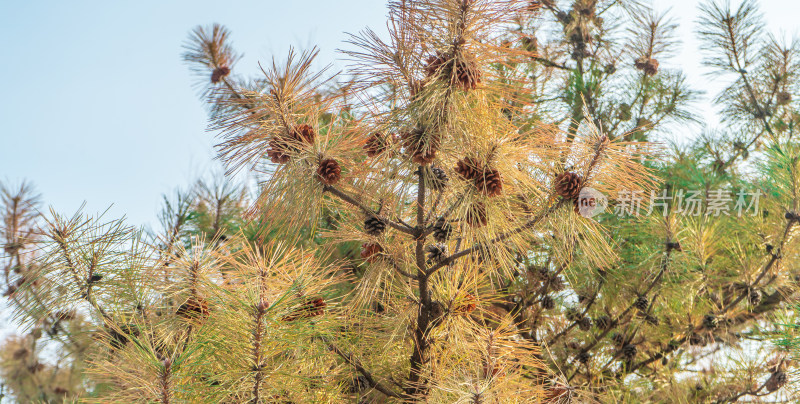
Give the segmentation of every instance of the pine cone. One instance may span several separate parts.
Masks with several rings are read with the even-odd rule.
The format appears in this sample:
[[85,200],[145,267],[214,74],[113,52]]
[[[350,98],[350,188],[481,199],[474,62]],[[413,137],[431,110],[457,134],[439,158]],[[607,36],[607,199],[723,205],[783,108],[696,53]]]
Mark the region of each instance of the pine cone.
[[466,60],[458,60],[456,63],[456,84],[460,86],[464,90],[476,89],[481,82],[481,78],[482,74],[474,57],[465,53]]
[[361,392],[369,388],[370,384],[368,380],[363,375],[359,374],[359,375],[351,379],[351,381],[348,390],[351,393],[356,393]]
[[611,321],[610,317],[606,315],[598,316],[595,320],[595,324],[599,330],[604,330],[611,326]]
[[269,143],[269,148],[267,151],[267,155],[273,163],[278,163],[282,164],[288,162],[290,158],[290,153],[300,151],[298,144],[313,144],[315,137],[314,129],[309,124],[300,124],[293,127],[290,133],[274,137]]
[[447,175],[444,170],[439,167],[433,166],[430,171],[431,175],[425,177],[429,179],[429,185],[432,189],[436,191],[440,191],[444,189],[448,183],[449,179]]
[[386,228],[386,224],[382,219],[375,217],[370,216],[365,220],[364,225],[364,229],[367,234],[374,236],[378,236],[384,232]]
[[476,298],[471,294],[467,293],[459,305],[455,307],[454,312],[464,314],[468,314],[472,312],[476,309],[477,305]]
[[488,169],[482,173],[475,181],[476,186],[480,192],[490,197],[497,196],[502,193],[503,182],[499,171],[494,169]]
[[222,66],[213,70],[211,76],[211,82],[215,84],[220,82],[223,78],[229,74],[230,74],[230,68],[226,66]]
[[635,68],[642,71],[646,74],[651,76],[655,75],[658,71],[659,64],[657,60],[653,58],[643,57],[637,58],[634,64]]
[[752,289],[749,293],[748,297],[750,305],[754,307],[759,305],[762,299],[762,293],[757,289]]
[[638,310],[643,312],[647,311],[647,310],[649,306],[649,301],[647,297],[645,296],[640,296],[635,300],[634,305],[634,307]]
[[306,124],[299,124],[292,127],[291,139],[300,143],[307,144],[313,144],[316,135],[314,129],[310,125]]
[[548,280],[548,288],[550,291],[559,292],[565,289],[565,283],[561,277],[557,275],[552,275]]
[[427,77],[429,78],[433,77],[448,64],[448,59],[445,55],[438,52],[436,56],[429,56],[426,60],[426,65],[424,69]]
[[480,202],[476,202],[476,203],[472,205],[466,213],[465,218],[466,222],[470,225],[474,227],[479,227],[487,225],[488,223],[486,208],[484,204]]
[[781,371],[773,372],[765,384],[765,386],[768,392],[773,392],[779,389],[784,386],[787,382],[787,376],[785,372]]
[[566,199],[574,199],[578,197],[581,189],[582,177],[576,173],[570,172],[563,172],[557,176],[554,183],[555,185],[555,190],[558,195]]
[[372,262],[379,257],[384,250],[380,244],[374,243],[362,243],[362,249],[360,253],[361,258],[368,262]]
[[457,162],[455,169],[455,172],[459,174],[463,178],[466,180],[471,181],[477,180],[483,171],[482,165],[476,160],[470,157],[467,157]]
[[541,298],[540,302],[540,306],[545,310],[552,310],[555,306],[555,302],[553,298],[548,295],[546,295]]
[[586,331],[590,330],[592,326],[592,320],[589,316],[584,316],[578,323],[578,325],[581,330]]
[[627,344],[629,345],[625,345],[621,350],[621,353],[624,358],[628,360],[632,360],[636,355],[638,352],[638,350],[636,346],[631,344]]
[[447,255],[447,246],[444,244],[433,244],[426,246],[425,250],[427,253],[428,263],[437,263],[444,259]]
[[568,310],[567,308],[565,315],[567,319],[568,320],[574,322],[578,321],[581,317],[580,313],[577,309],[573,308],[569,308]]
[[588,363],[590,359],[591,358],[589,353],[585,352],[581,352],[576,356],[576,360],[580,363],[584,365]]
[[341,168],[339,164],[336,160],[332,159],[325,159],[320,162],[317,171],[318,177],[321,182],[327,185],[333,185],[337,183],[341,178]]
[[381,133],[375,133],[368,139],[364,145],[364,149],[368,157],[374,157],[381,154],[387,150],[390,144],[391,138]]
[[539,267],[537,273],[537,277],[544,281],[546,281],[550,279],[551,278],[549,269],[546,267]]
[[435,78],[449,81],[451,85],[458,86],[465,90],[475,89],[481,81],[481,74],[477,62],[474,57],[466,52],[463,52],[461,57],[456,58],[440,53],[435,56],[428,57],[426,61],[425,71],[428,78]]
[[789,104],[792,100],[792,96],[789,92],[782,91],[777,94],[776,101],[777,105],[781,106]]
[[326,307],[327,306],[323,298],[316,298],[307,300],[303,305],[295,310],[291,313],[283,317],[282,320],[286,322],[293,321],[300,319],[305,319],[323,315]]
[[426,142],[425,130],[421,128],[417,128],[410,132],[406,132],[400,135],[405,152],[409,155],[413,162],[420,165],[428,165],[435,159],[439,143],[438,137],[432,135]]
[[453,230],[452,226],[448,223],[442,218],[438,219],[433,228],[433,235],[436,241],[440,242],[444,242],[448,240],[452,234]]
[[273,163],[283,164],[288,162],[290,159],[285,142],[276,139],[272,139],[269,143],[270,148],[267,150],[267,154],[270,159]]
[[204,298],[200,297],[195,298],[190,298],[181,305],[176,312],[176,315],[185,319],[204,319],[210,315],[209,305]]
[[703,321],[703,327],[710,330],[716,329],[718,326],[718,319],[713,315],[709,314],[704,316]]

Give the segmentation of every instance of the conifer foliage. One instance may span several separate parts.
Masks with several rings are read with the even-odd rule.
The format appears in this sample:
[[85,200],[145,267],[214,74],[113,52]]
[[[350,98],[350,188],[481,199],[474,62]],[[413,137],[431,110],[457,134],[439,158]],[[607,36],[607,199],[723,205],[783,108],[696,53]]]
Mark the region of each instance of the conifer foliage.
[[[390,0],[386,33],[366,30],[350,37],[345,52],[350,66],[338,74],[318,68],[317,51],[290,52],[285,60],[262,63],[259,78],[242,78],[229,32],[219,24],[193,30],[183,57],[197,75],[200,94],[209,105],[210,127],[219,134],[218,156],[231,173],[246,169],[260,180],[255,196],[225,180],[199,182],[190,190],[165,199],[160,229],[148,233],[100,216],[38,213],[38,199],[27,186],[2,190],[5,294],[29,334],[6,341],[0,367],[11,391],[20,401],[74,399],[90,402],[239,403],[429,402],[434,403],[721,402],[764,396],[791,401],[793,358],[767,341],[777,314],[789,317],[798,277],[795,233],[800,225],[800,149],[793,137],[798,119],[794,103],[797,46],[766,37],[753,2],[734,10],[707,2],[701,32],[708,64],[732,83],[716,101],[723,106],[731,130],[706,134],[669,149],[656,144],[670,129],[696,119],[689,108],[697,95],[668,61],[675,44],[673,21],[633,1]],[[708,203],[714,190],[764,190],[759,207],[743,217],[711,215],[711,204],[701,205],[696,215],[670,204],[646,214],[623,216],[620,201],[598,216],[582,215],[584,189],[612,199],[624,194],[699,189]],[[55,364],[45,363],[41,344],[57,344],[71,353]]]

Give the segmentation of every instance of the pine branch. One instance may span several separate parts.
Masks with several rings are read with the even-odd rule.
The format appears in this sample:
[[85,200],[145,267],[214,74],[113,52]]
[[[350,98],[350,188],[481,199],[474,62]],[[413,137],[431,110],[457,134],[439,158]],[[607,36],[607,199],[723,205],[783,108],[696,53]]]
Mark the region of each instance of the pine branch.
[[[566,203],[566,199],[561,199],[540,214],[519,227],[503,233],[486,243],[489,245],[495,244],[515,235],[531,229],[548,216],[557,210]],[[428,276],[432,275],[442,268],[446,266],[450,265],[460,258],[474,253],[481,249],[484,245],[481,243],[476,243],[471,247],[453,254],[449,256],[427,270],[426,272]]]
[[354,198],[343,191],[332,185],[323,185],[323,192],[328,192],[337,197],[345,202],[358,208],[368,215],[383,221],[391,227],[401,232],[416,238],[416,231],[409,227],[389,219],[390,218],[383,217]]

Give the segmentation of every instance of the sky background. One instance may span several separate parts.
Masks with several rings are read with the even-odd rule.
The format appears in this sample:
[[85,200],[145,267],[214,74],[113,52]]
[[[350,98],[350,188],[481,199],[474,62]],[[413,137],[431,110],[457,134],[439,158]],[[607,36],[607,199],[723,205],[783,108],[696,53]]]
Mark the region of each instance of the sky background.
[[[181,59],[182,45],[191,29],[199,24],[223,23],[231,30],[234,47],[246,56],[237,64],[237,73],[257,73],[257,61],[269,61],[273,55],[285,55],[289,45],[305,50],[316,44],[321,50],[319,60],[332,62],[336,68],[346,66],[336,49],[344,46],[345,32],[356,32],[368,26],[384,33],[385,1],[379,0],[144,1],[22,1],[0,0],[0,76],[3,82],[0,92],[0,181],[15,185],[26,179],[34,184],[46,203],[62,213],[73,213],[85,201],[87,213],[101,212],[110,206],[108,218],[126,216],[133,225],[154,224],[163,194],[189,185],[201,175],[211,173],[220,166],[214,159],[214,135],[206,131],[206,112],[192,85],[195,79]],[[724,84],[703,74],[696,40],[692,37],[698,13],[696,1],[656,1],[652,4],[658,10],[672,9],[670,14],[681,24],[678,33],[683,41],[681,53],[671,60],[660,60],[662,67],[681,67],[697,87],[712,90],[700,105],[702,115],[714,121],[709,100]],[[782,0],[764,0],[760,2],[769,30],[780,35],[794,35],[800,5]],[[686,137],[696,134],[700,129],[687,130]]]

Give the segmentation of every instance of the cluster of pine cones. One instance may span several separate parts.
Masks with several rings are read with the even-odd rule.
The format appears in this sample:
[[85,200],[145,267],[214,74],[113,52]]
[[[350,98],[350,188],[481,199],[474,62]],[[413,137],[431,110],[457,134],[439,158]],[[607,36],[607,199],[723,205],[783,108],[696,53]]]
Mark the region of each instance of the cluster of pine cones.
[[299,151],[301,145],[309,145],[313,144],[316,136],[314,129],[308,124],[298,124],[285,134],[281,136],[275,136],[269,143],[269,148],[267,151],[267,155],[273,163],[283,164],[288,162],[290,158],[290,153]]
[[474,90],[481,82],[481,72],[475,57],[467,52],[461,52],[461,57],[456,57],[440,53],[434,56],[430,56],[426,61],[425,72],[428,78],[434,78],[446,81],[465,90]]
[[490,167],[483,168],[481,163],[471,157],[467,157],[459,161],[458,160],[455,170],[462,178],[468,181],[472,181],[478,191],[490,197],[497,196],[502,193],[503,181],[499,171]]

